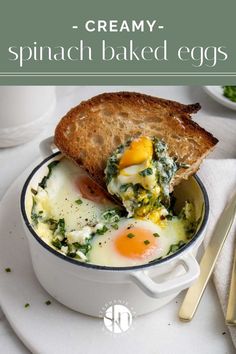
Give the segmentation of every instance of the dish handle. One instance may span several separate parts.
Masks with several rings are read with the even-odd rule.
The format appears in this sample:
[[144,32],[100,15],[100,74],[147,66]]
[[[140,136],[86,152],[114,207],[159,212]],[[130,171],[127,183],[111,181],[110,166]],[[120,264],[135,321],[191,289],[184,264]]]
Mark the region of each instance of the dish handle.
[[40,152],[42,156],[44,158],[49,156],[57,150],[57,149],[54,143],[54,136],[51,136],[47,138],[40,142],[39,147]]
[[153,281],[147,273],[147,271],[137,271],[130,274],[131,278],[141,290],[142,290],[149,296],[155,298],[159,298],[170,295],[176,292],[176,293],[190,286],[198,277],[200,273],[200,268],[198,263],[193,255],[189,253],[178,260],[176,267],[181,264],[185,269],[185,273],[179,276],[176,276],[160,283]]

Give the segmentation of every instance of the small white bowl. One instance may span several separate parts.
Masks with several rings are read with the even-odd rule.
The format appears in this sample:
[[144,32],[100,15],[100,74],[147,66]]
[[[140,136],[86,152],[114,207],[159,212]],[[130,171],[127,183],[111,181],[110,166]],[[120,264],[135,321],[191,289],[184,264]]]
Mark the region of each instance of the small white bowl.
[[205,86],[203,87],[206,93],[216,101],[224,106],[233,110],[236,110],[236,102],[233,102],[224,96],[223,95],[223,90],[222,86]]
[[[187,200],[194,202],[196,210],[196,217],[201,219],[197,232],[189,242],[175,253],[163,259],[146,264],[129,267],[110,267],[84,263],[68,257],[58,252],[43,241],[31,225],[30,212],[32,205],[32,199],[31,188],[35,188],[48,171],[47,167],[50,162],[62,159],[62,154],[58,152],[53,154],[40,163],[30,174],[24,185],[21,196],[21,213],[29,244],[33,267],[37,277],[42,286],[54,297],[69,308],[88,315],[99,317],[101,309],[111,300],[118,300],[130,304],[137,315],[150,312],[163,306],[170,301],[182,290],[189,287],[199,275],[199,266],[195,258],[195,254],[203,239],[209,212],[209,206],[208,197],[205,189],[198,177],[192,177],[175,188],[175,195],[179,204]],[[49,142],[46,140],[45,151]]]
[[0,148],[18,145],[26,142],[34,138],[46,126],[55,107],[56,101],[55,86],[2,86],[0,89]]

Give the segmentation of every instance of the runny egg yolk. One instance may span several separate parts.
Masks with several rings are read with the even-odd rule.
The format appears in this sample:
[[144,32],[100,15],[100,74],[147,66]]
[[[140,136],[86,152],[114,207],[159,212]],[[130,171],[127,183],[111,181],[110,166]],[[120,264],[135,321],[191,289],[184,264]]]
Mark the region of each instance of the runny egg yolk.
[[138,165],[149,159],[151,159],[153,154],[153,144],[151,140],[147,137],[140,137],[140,138],[133,140],[131,144],[124,153],[121,158],[119,164],[119,168],[122,169],[132,165]]
[[134,259],[141,259],[150,256],[153,252],[158,246],[157,239],[150,230],[139,228],[130,228],[132,229],[127,229],[120,233],[115,240],[115,247],[119,254],[126,257]]

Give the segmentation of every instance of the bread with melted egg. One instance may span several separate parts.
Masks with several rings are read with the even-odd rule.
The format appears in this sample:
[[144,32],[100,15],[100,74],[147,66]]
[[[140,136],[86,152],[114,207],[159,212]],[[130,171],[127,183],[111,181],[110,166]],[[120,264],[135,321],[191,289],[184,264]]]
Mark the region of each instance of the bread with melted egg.
[[172,181],[172,186],[176,185],[197,171],[201,162],[214,147],[218,141],[215,137],[190,119],[192,113],[196,113],[201,107],[198,103],[189,105],[186,105],[176,102],[133,92],[114,92],[101,94],[81,103],[69,111],[61,120],[57,126],[55,132],[55,143],[59,150],[74,161],[83,168],[102,185],[105,186],[104,175],[104,171],[108,157],[111,155],[118,145],[124,143],[127,139],[137,137],[142,135],[151,137],[154,136],[163,140],[167,143],[170,156],[175,156],[179,162],[187,164],[191,167],[179,169]]

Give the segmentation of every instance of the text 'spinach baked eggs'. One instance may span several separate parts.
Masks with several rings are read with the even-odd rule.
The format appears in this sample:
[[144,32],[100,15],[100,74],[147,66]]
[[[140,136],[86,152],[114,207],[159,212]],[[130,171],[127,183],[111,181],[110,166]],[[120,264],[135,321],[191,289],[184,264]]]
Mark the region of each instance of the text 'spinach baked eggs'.
[[[135,139],[129,139],[125,144],[118,146],[107,162],[105,173],[108,194],[79,167],[73,162],[65,157],[48,165],[48,173],[38,185],[37,189],[32,189],[32,204],[29,211],[33,227],[39,236],[49,245],[66,256],[85,262],[99,265],[119,267],[145,264],[165,257],[175,252],[190,240],[198,227],[193,204],[187,201],[180,212],[176,215],[174,209],[174,198],[170,192],[171,180],[179,168],[185,168],[184,164],[178,164],[176,160],[168,155],[168,145],[163,140],[153,137],[141,136]],[[119,202],[109,198],[109,194],[115,197]]]

